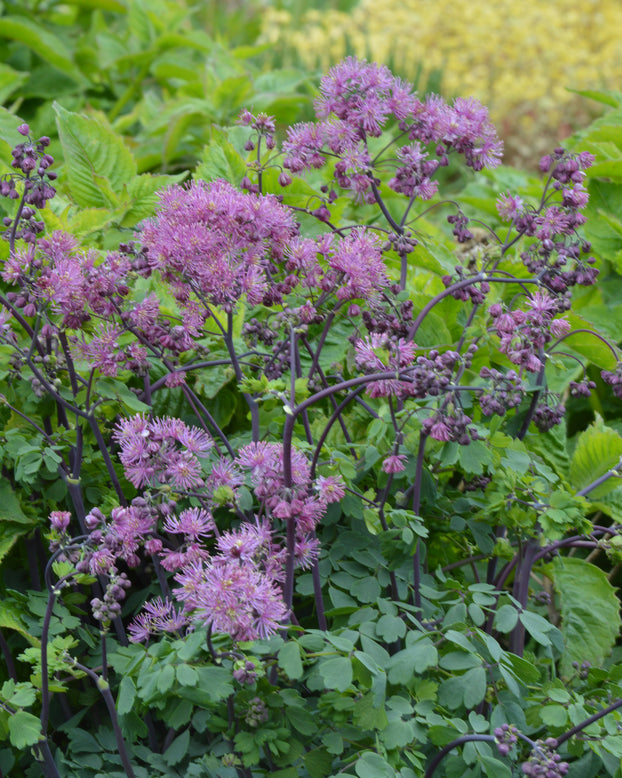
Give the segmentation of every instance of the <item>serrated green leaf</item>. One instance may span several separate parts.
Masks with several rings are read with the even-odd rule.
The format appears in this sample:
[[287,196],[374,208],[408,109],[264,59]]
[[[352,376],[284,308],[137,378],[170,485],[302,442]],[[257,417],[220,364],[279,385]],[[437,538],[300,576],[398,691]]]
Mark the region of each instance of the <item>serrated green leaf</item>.
[[352,664],[349,657],[336,657],[322,661],[319,666],[319,672],[326,689],[334,689],[338,691],[346,691],[352,682],[353,675]]
[[176,676],[179,683],[185,686],[195,686],[198,681],[198,674],[196,669],[186,664],[181,664],[176,667]]
[[62,40],[47,29],[37,24],[26,16],[3,16],[0,20],[0,37],[16,41],[29,48],[38,56],[83,86],[87,84],[87,80],[72,60],[68,47]]
[[153,175],[146,173],[134,177],[124,186],[122,196],[125,201],[127,208],[120,222],[122,227],[133,227],[141,221],[153,215],[158,201],[158,193],[171,185],[181,182],[186,177],[185,173],[177,175]]
[[[603,420],[599,418],[578,436],[576,446],[570,463],[569,480],[578,491],[583,490],[618,464],[622,456],[622,437],[613,429],[604,425]],[[597,499],[619,486],[619,481],[612,477],[587,494],[588,499]]]
[[21,710],[10,716],[8,723],[11,744],[16,748],[21,750],[38,742],[41,738],[41,721],[35,716],[25,711]]
[[543,723],[548,726],[557,727],[562,727],[566,725],[568,718],[568,714],[567,710],[564,706],[556,704],[552,704],[548,705],[544,705],[538,709],[538,714]]
[[236,186],[240,184],[247,171],[246,162],[231,143],[226,138],[225,133],[221,131],[221,134],[210,141],[203,151],[201,161],[195,172],[195,177],[207,181],[213,181],[217,179],[223,179]]
[[395,778],[395,770],[381,755],[371,751],[367,751],[362,754],[355,765],[355,771],[359,778]]
[[608,580],[606,574],[599,568],[577,557],[555,558],[552,568],[555,587],[560,596],[560,605],[562,620],[561,630],[567,647],[562,658],[562,672],[569,676],[572,672],[572,662],[588,660],[595,665],[600,664],[613,648],[620,630],[619,602],[614,588]]
[[136,162],[120,135],[118,135],[102,116],[89,116],[68,111],[55,102],[53,106],[56,113],[59,136],[63,149],[65,161],[65,174],[68,179],[70,194],[78,206],[90,208],[101,208],[118,207],[121,202],[120,195],[124,185],[130,182],[136,175]]

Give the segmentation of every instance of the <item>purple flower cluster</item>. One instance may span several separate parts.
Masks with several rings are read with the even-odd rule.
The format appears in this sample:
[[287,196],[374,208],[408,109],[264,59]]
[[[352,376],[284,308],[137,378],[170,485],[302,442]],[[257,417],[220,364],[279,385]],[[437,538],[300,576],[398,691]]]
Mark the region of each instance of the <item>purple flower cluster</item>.
[[472,424],[472,419],[459,407],[452,409],[445,407],[423,421],[422,428],[423,433],[435,440],[442,442],[448,442],[453,441],[465,446],[473,440],[479,439],[478,432]]
[[553,738],[548,738],[543,742],[538,740],[532,751],[528,760],[522,763],[521,767],[523,774],[535,778],[539,776],[542,778],[561,778],[568,773],[569,768],[569,764],[563,760],[555,751],[557,747],[557,741]]
[[167,418],[150,420],[141,415],[120,420],[113,435],[120,448],[119,457],[129,481],[137,487],[168,485],[174,490],[182,492],[204,486],[204,480],[202,476],[200,459],[206,457],[212,448],[213,442],[208,433],[193,427],[189,427],[178,418]]
[[230,311],[244,294],[251,304],[262,303],[270,288],[269,273],[271,262],[282,262],[288,242],[296,236],[297,228],[292,211],[280,204],[275,197],[242,193],[222,179],[209,183],[195,181],[187,188],[175,185],[161,193],[157,216],[145,224],[141,237],[151,267],[159,269],[164,280],[170,283],[180,303],[186,305],[192,292],[206,305],[221,306]]
[[[447,164],[449,151],[454,151],[464,156],[467,165],[477,170],[498,165],[502,151],[502,144],[488,118],[488,110],[473,98],[457,98],[451,106],[435,94],[422,101],[418,99],[411,86],[396,77],[384,66],[351,57],[331,69],[320,83],[321,94],[316,103],[317,122],[297,125],[290,128],[283,148],[285,152],[284,167],[295,173],[308,169],[322,167],[329,157],[338,157],[333,174],[340,187],[351,190],[357,198],[373,202],[374,164],[367,143],[368,138],[379,137],[389,121],[394,120],[411,142],[396,151],[396,171],[388,186],[408,196],[428,199],[436,193],[437,184],[430,179],[439,167]],[[434,145],[432,158],[427,148]]]
[[527,311],[520,309],[507,310],[499,303],[493,304],[489,310],[496,333],[500,339],[499,350],[506,355],[512,363],[531,372],[537,372],[543,367],[543,352],[545,345],[555,337],[561,337],[570,331],[570,325],[566,320],[552,318],[558,313],[566,310],[567,300],[563,297],[550,295],[550,292],[537,290],[526,299]]
[[[367,374],[385,371],[393,369],[397,372],[411,365],[414,361],[416,345],[411,341],[409,342],[401,338],[396,341],[391,339],[385,334],[373,333],[355,342],[355,366]],[[367,392],[370,397],[398,396],[403,397],[410,395],[410,385],[399,378],[371,382],[367,387]]]
[[494,729],[494,734],[499,754],[506,757],[510,752],[517,741],[517,728],[506,723]]
[[617,368],[613,371],[601,371],[601,376],[606,383],[612,387],[612,392],[617,398],[622,399],[622,362],[615,367]]
[[[16,187],[16,179],[23,181],[24,195],[24,203],[38,209],[44,208],[47,201],[55,197],[56,191],[50,182],[56,180],[57,174],[48,170],[55,160],[45,150],[50,144],[50,139],[46,136],[41,137],[35,142],[30,137],[30,127],[26,124],[21,124],[17,131],[27,139],[16,145],[12,152],[13,159],[11,164],[19,173],[4,178],[0,183],[0,195],[12,199],[18,199],[20,195]],[[35,238],[34,233],[27,228],[25,234],[20,236],[28,242],[34,242]],[[28,223],[33,216],[22,213],[19,217]],[[5,226],[10,226],[10,222],[5,222]]]
[[[144,640],[160,631],[180,632],[200,622],[215,631],[228,633],[234,640],[248,640],[273,634],[287,615],[280,586],[284,578],[285,549],[275,529],[284,522],[294,521],[296,530],[295,555],[298,566],[307,567],[317,556],[318,544],[313,532],[330,503],[340,500],[346,492],[339,478],[324,475],[312,480],[308,459],[294,448],[291,456],[292,483],[285,485],[282,445],[269,443],[252,443],[240,448],[234,460],[213,461],[209,475],[203,477],[201,459],[208,457],[214,444],[208,434],[175,418],[149,418],[139,415],[119,421],[113,436],[119,446],[119,456],[127,478],[138,488],[146,491],[128,506],[115,507],[108,518],[96,507],[84,519],[90,534],[80,551],[73,554],[78,571],[106,577],[110,580],[105,598],[92,603],[97,619],[115,617],[125,584],[120,583],[119,562],[131,568],[138,566],[140,550],[155,556],[164,569],[173,574],[178,587],[173,590],[174,600],[157,600],[150,602],[129,628],[133,640]],[[220,533],[210,509],[225,505],[237,509],[238,494],[247,479],[259,506],[252,520],[246,518],[236,527]],[[56,511],[49,517],[61,543],[68,545],[69,513]],[[182,508],[179,504],[189,491],[200,495],[203,506]]]
[[504,374],[495,369],[485,366],[480,369],[480,377],[486,381],[486,388],[479,397],[479,402],[482,413],[486,416],[496,415],[503,416],[508,410],[517,406],[521,403],[524,394],[524,390],[517,374],[514,370],[509,370]]
[[[531,244],[520,256],[526,268],[539,277],[545,287],[556,293],[563,293],[574,285],[592,285],[595,281],[599,271],[593,267],[595,259],[589,255],[592,246],[579,237],[577,230],[585,221],[586,217],[581,213],[588,201],[588,193],[583,183],[585,172],[593,163],[594,157],[588,153],[570,154],[560,147],[554,154],[543,158],[540,164],[541,171],[550,173],[550,184],[552,192],[538,211],[528,208],[517,198],[512,202],[507,195],[502,196],[498,204],[499,213],[511,219],[520,233],[534,238]],[[561,198],[554,201],[551,195],[557,191]]]

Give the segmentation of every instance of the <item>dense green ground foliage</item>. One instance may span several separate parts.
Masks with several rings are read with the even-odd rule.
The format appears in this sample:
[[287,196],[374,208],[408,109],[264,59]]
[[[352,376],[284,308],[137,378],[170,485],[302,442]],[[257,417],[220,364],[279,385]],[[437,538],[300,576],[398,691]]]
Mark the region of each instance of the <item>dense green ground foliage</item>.
[[[622,554],[622,359],[622,95],[594,91],[604,114],[539,165],[536,157],[526,169],[498,166],[499,146],[484,107],[474,102],[416,98],[385,70],[349,60],[322,82],[298,63],[281,68],[273,44],[262,42],[262,4],[112,0],[0,4],[0,210],[5,229],[0,290],[0,773],[13,776],[359,776],[622,776],[622,664],[618,592]],[[351,3],[325,3],[321,10],[351,12]]]

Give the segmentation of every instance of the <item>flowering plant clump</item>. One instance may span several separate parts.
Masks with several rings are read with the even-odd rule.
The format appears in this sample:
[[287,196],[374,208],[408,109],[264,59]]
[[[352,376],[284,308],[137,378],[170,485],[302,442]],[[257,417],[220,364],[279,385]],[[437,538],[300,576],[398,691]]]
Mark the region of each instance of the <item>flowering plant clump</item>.
[[[0,628],[16,632],[10,643],[0,634],[8,676],[0,694],[6,731],[14,747],[30,746],[45,777],[69,775],[94,737],[73,715],[89,678],[101,696],[85,703],[111,723],[88,769],[97,774],[218,776],[441,775],[509,775],[508,759],[528,775],[562,775],[594,758],[582,732],[599,741],[595,771],[618,755],[619,677],[606,668],[621,626],[615,590],[591,555],[619,556],[621,514],[613,494],[622,456],[622,437],[599,416],[567,446],[568,405],[622,384],[620,348],[574,312],[575,300],[595,288],[599,270],[584,230],[592,154],[556,149],[541,161],[538,193],[500,191],[482,219],[458,199],[440,199],[454,163],[494,177],[503,148],[483,106],[473,99],[421,98],[385,67],[349,57],[321,81],[316,121],[289,127],[279,151],[275,118],[246,109],[221,151],[243,176],[171,184],[162,190],[152,215],[115,249],[94,249],[45,221],[45,205],[53,196],[45,138],[33,143],[26,125],[1,193],[18,206],[6,223],[8,252],[2,271],[0,338],[6,382],[1,411],[8,501],[27,491],[50,519],[28,547],[33,581],[43,557],[42,593],[9,595],[33,616],[0,611]],[[15,648],[32,673],[22,682],[12,656]],[[33,527],[24,508],[14,520]]]

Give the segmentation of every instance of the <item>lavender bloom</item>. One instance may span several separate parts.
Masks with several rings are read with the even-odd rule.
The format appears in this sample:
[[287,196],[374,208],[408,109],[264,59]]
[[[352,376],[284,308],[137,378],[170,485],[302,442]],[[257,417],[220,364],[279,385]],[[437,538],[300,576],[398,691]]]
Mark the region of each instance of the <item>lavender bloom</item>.
[[176,285],[176,294],[181,304],[186,305],[192,291],[207,303],[231,309],[244,294],[252,305],[260,303],[269,287],[265,271],[270,261],[282,261],[288,243],[297,233],[292,212],[271,196],[259,196],[241,193],[224,180],[208,183],[196,181],[187,188],[173,186],[161,193],[158,215],[146,224],[141,235],[150,265],[161,270],[164,279]]
[[378,239],[363,228],[358,228],[351,231],[349,235],[338,242],[334,247],[329,257],[329,265],[338,274],[337,279],[338,287],[336,293],[338,299],[343,300],[362,298],[368,298],[376,294],[386,285],[388,280]]
[[[353,190],[357,200],[373,201],[376,197],[370,190],[373,178],[371,157],[367,148],[367,139],[380,136],[390,120],[396,121],[412,143],[398,150],[397,155],[400,165],[389,185],[398,192],[427,199],[435,194],[437,184],[430,179],[438,167],[447,164],[447,153],[452,150],[464,155],[466,164],[476,170],[499,165],[503,146],[488,118],[488,110],[473,98],[457,98],[450,107],[439,96],[432,96],[421,102],[408,84],[395,77],[387,67],[350,57],[331,69],[320,85],[321,95],[315,103],[318,122],[296,125],[288,130],[287,139],[283,146],[285,154],[284,167],[295,173],[324,166],[329,155],[339,157],[335,169],[335,178],[340,187]],[[421,144],[436,144],[437,160],[429,159]]]
[[149,485],[169,484],[174,488],[184,491],[204,485],[199,459],[207,456],[212,446],[211,438],[202,430],[190,428],[178,419],[165,418],[150,420],[140,415],[119,421],[113,436],[120,446],[120,459],[124,467],[126,476],[136,487]]

